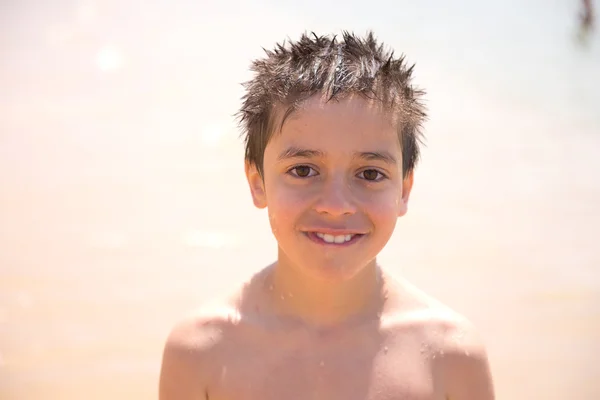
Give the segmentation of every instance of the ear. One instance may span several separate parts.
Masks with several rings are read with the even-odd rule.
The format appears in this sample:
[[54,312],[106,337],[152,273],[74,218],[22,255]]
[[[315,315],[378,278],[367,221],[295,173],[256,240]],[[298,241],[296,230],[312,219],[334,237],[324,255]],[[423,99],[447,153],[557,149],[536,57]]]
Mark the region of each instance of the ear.
[[245,171],[254,204],[257,208],[262,209],[267,206],[265,190],[264,181],[255,164],[247,162],[245,164]]
[[410,195],[413,186],[414,174],[412,170],[407,176],[403,178],[402,187],[402,196],[398,204],[398,217],[404,216],[406,214]]

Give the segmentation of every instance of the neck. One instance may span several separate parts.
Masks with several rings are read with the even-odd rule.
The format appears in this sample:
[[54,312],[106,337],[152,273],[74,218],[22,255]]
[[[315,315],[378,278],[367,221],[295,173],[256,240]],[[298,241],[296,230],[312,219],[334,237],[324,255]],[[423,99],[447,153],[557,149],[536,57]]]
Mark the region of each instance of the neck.
[[381,271],[374,260],[353,277],[342,281],[332,281],[307,275],[290,263],[280,254],[278,262],[272,266],[267,277],[267,282],[276,308],[280,314],[298,318],[311,325],[324,326],[333,326],[356,319],[373,317],[380,313],[385,300],[382,275]]

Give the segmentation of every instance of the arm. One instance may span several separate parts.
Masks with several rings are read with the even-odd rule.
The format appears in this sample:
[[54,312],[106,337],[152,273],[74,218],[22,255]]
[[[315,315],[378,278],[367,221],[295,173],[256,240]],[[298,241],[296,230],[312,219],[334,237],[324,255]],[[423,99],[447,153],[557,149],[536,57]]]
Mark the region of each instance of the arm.
[[159,383],[159,400],[200,400],[208,399],[206,392],[205,372],[202,366],[203,353],[201,332],[194,328],[194,323],[184,322],[174,328],[166,342],[163,354]]

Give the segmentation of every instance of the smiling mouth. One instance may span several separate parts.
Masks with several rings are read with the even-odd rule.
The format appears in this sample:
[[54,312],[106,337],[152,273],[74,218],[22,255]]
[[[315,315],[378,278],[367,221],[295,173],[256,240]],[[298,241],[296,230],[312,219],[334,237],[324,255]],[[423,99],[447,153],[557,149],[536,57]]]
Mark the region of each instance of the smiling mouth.
[[337,245],[345,245],[350,244],[354,242],[364,236],[364,234],[345,234],[339,235],[327,234],[319,232],[304,232],[308,237],[314,241],[324,244]]

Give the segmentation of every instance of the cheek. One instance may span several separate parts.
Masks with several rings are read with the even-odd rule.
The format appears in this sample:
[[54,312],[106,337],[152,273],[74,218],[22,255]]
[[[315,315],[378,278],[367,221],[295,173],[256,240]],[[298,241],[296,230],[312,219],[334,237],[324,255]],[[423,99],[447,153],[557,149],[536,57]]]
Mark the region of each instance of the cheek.
[[394,204],[383,204],[385,205],[380,205],[376,207],[373,207],[372,212],[373,218],[382,223],[390,224],[394,224],[398,213],[398,207]]
[[299,216],[306,208],[310,201],[309,197],[305,190],[299,187],[294,187],[278,181],[276,184],[267,185],[266,189],[267,197],[269,219],[273,230],[278,231],[285,229],[290,229],[296,222]]
[[393,191],[385,191],[387,192],[373,193],[363,198],[363,205],[365,210],[368,210],[370,217],[377,225],[390,226],[392,230],[395,225],[401,203],[401,198],[400,194]]

